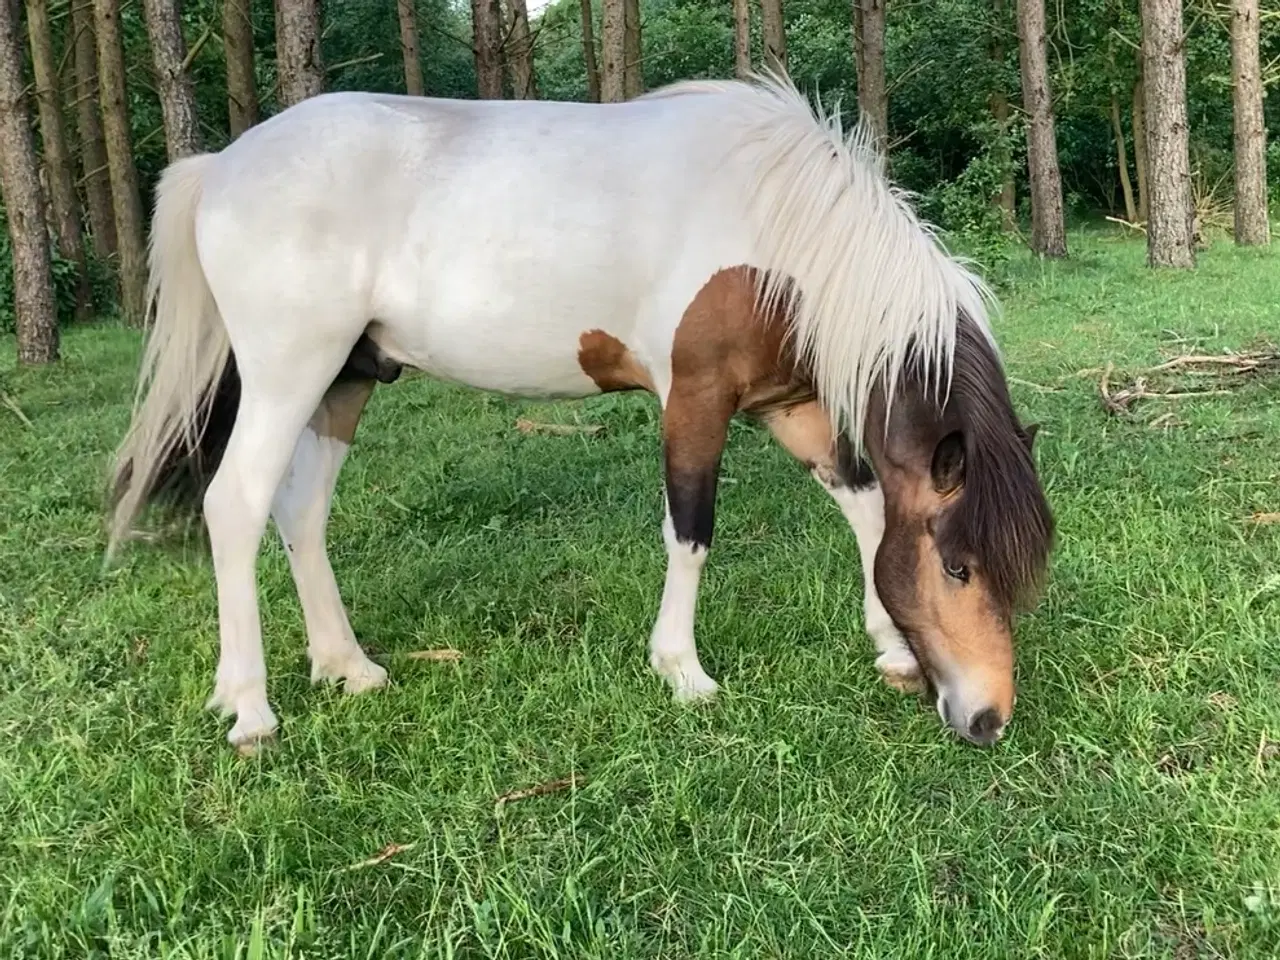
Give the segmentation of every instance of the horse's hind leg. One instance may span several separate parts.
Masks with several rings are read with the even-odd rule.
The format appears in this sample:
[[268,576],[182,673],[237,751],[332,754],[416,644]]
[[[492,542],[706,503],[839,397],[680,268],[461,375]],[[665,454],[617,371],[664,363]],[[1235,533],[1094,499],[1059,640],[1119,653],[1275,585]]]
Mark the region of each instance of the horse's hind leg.
[[278,724],[267,698],[266,675],[256,585],[256,559],[271,506],[301,434],[342,365],[345,349],[335,355],[320,349],[293,354],[265,349],[266,343],[254,343],[255,350],[237,349],[237,363],[241,377],[241,398],[234,425],[220,464],[204,497],[204,510],[216,577],[221,648],[214,690],[207,706],[237,718],[227,737],[237,747],[247,748],[272,735]]
[[369,659],[359,645],[350,626],[326,549],[326,529],[335,485],[358,422],[376,382],[371,379],[340,380],[329,389],[298,440],[289,469],[274,498],[272,513],[289,559],[305,621],[313,681],[342,680],[347,693],[357,693],[383,686],[387,678],[386,670]]
[[858,544],[864,577],[864,607],[866,628],[878,652],[876,664],[886,684],[904,692],[917,692],[924,687],[920,667],[881,601],[874,580],[874,562],[884,531],[884,500],[877,480],[868,463],[840,448],[844,445],[834,441],[826,413],[814,402],[807,402],[767,415],[765,422],[778,441],[794,456],[809,467],[811,473],[836,502],[852,528]]

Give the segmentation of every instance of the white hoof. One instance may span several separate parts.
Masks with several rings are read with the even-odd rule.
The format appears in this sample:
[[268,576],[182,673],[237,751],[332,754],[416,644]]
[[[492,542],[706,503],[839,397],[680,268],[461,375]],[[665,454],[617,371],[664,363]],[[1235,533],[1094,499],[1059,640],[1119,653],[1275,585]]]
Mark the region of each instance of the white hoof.
[[691,703],[710,700],[714,698],[719,689],[719,685],[702,668],[695,657],[691,662],[685,658],[664,657],[654,654],[650,660],[651,667],[660,676],[664,678],[672,689],[673,699],[680,703]]
[[924,691],[924,681],[919,663],[906,647],[896,647],[881,653],[876,660],[876,666],[884,682],[892,688],[904,693],[919,693]]
[[338,663],[315,660],[312,664],[311,680],[313,684],[325,681],[342,681],[344,691],[349,694],[357,694],[384,687],[388,681],[387,671],[360,652],[358,658],[353,657],[346,661]]
[[252,755],[262,746],[273,738],[278,727],[278,720],[266,702],[256,706],[240,710],[237,714],[236,722],[227,735],[227,741],[243,755]]

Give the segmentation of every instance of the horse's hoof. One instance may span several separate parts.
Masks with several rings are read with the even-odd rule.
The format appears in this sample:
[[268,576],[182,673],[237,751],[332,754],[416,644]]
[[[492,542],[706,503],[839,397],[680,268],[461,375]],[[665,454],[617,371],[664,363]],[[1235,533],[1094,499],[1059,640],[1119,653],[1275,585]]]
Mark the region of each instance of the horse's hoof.
[[258,707],[239,711],[236,722],[227,735],[228,742],[243,756],[254,756],[266,745],[273,742],[278,725],[277,719],[269,706],[264,704]]
[[669,681],[672,688],[674,701],[678,703],[691,704],[711,701],[715,698],[719,690],[719,684],[703,671],[691,674],[687,673]]
[[904,694],[919,694],[924,692],[925,685],[920,666],[910,652],[904,649],[897,649],[884,652],[877,658],[876,665],[884,684]]
[[344,693],[357,694],[386,686],[388,679],[387,670],[361,653],[358,658],[352,657],[348,661],[338,664],[316,661],[312,662],[311,680],[313,684],[328,681],[342,681]]

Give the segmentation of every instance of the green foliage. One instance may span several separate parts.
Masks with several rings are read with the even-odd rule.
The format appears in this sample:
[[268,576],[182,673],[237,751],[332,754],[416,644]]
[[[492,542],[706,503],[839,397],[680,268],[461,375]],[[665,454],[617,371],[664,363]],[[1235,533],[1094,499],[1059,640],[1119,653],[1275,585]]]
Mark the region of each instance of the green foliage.
[[[78,264],[62,257],[51,243],[51,264],[55,299],[59,324],[65,326],[74,321],[79,282]],[[0,208],[0,334],[10,334],[14,332],[16,324],[12,249],[7,220]],[[91,312],[96,315],[110,312],[115,308],[116,290],[114,273],[110,265],[90,255],[88,262]]]

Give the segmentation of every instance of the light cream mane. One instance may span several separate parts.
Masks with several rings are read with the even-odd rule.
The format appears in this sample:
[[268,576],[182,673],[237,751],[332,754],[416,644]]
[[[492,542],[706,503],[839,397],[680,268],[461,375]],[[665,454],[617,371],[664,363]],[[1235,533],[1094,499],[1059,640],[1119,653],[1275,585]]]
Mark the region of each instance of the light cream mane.
[[755,227],[762,307],[783,306],[788,308],[797,355],[811,366],[817,391],[835,426],[848,432],[860,448],[867,401],[878,377],[884,377],[888,403],[909,350],[918,357],[939,401],[949,393],[957,324],[962,311],[990,337],[989,313],[996,303],[986,283],[943,247],[933,228],[916,216],[908,194],[887,180],[883,158],[862,122],[846,135],[837,112],[815,110],[788,78],[772,74],[754,76],[750,82],[688,80],[646,94],[649,99],[688,95],[713,95],[725,101],[724,115],[739,120],[743,133],[730,147],[727,162],[746,167],[749,216]]

